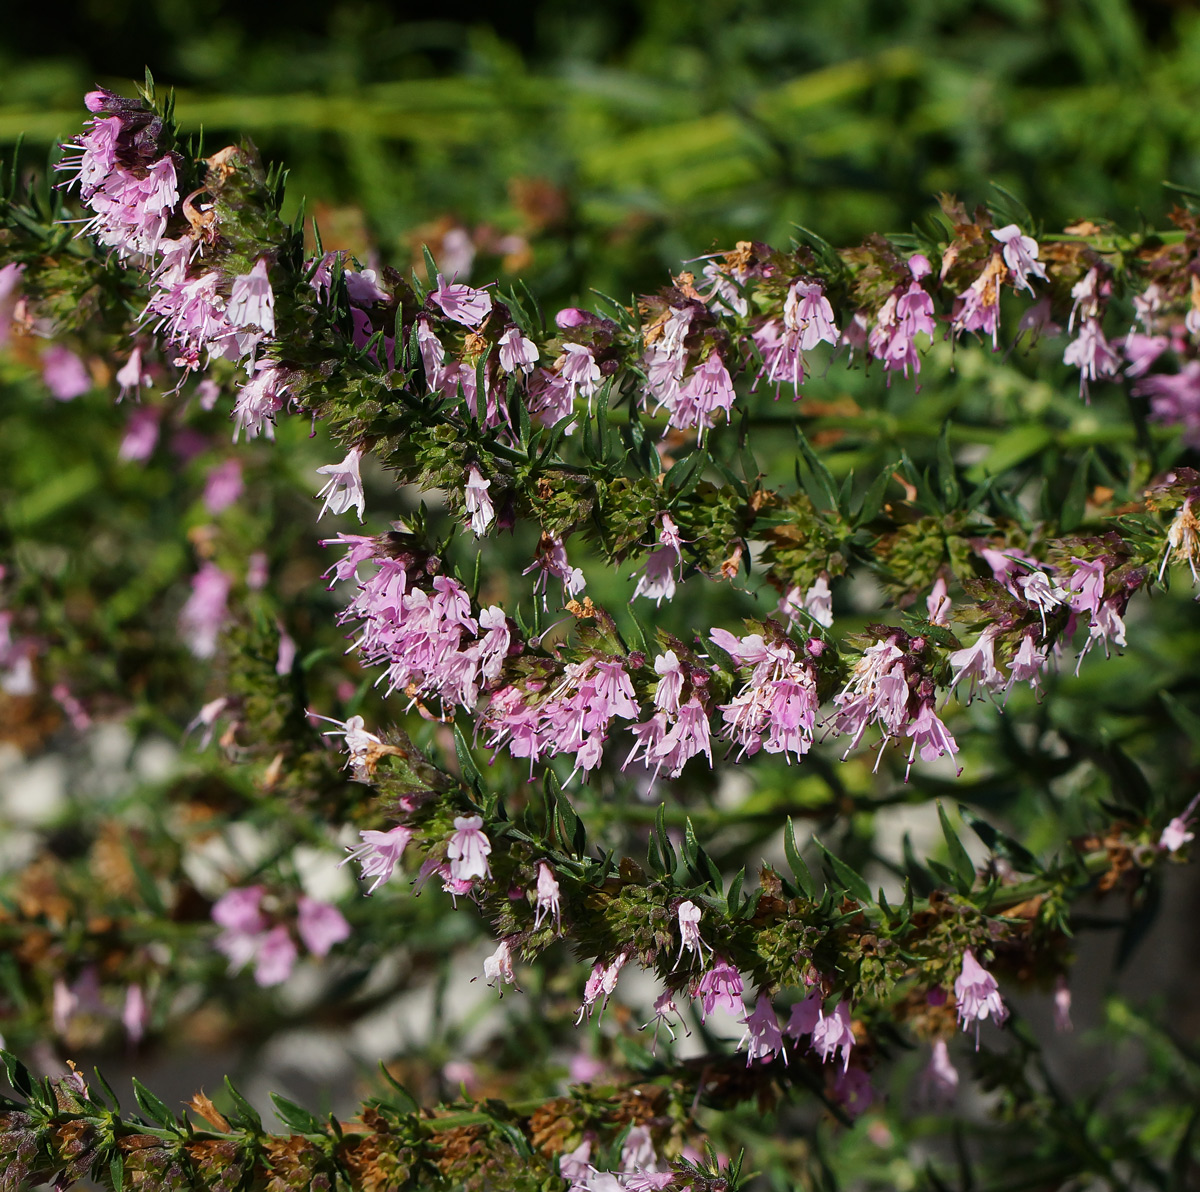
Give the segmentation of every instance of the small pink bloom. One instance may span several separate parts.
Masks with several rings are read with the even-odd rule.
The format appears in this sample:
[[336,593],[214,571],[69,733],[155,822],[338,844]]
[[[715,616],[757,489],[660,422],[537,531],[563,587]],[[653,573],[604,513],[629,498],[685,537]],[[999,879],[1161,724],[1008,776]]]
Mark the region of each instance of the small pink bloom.
[[[363,830],[359,833],[362,843],[350,850],[342,865],[357,860],[361,866],[361,878],[375,878],[367,893],[371,894],[390,879],[413,834],[413,830],[403,825],[398,825],[387,831]],[[349,747],[353,730],[347,721],[346,741]],[[369,734],[364,734],[378,744],[378,739]],[[359,722],[362,718],[350,718]]]
[[530,373],[540,357],[537,346],[530,340],[522,335],[518,327],[510,325],[501,336],[499,342],[499,359],[501,368],[506,372],[511,373],[518,371]]
[[48,348],[42,358],[42,368],[43,380],[53,396],[61,402],[70,401],[90,391],[92,387],[92,379],[82,359],[74,352],[62,345],[56,344]]
[[813,990],[801,1001],[793,1004],[789,1019],[783,1031],[797,1043],[806,1035],[811,1035],[821,1018],[823,1011],[823,999],[819,990]]
[[314,900],[301,894],[298,904],[297,932],[308,951],[319,957],[325,957],[334,945],[348,939],[351,933],[350,925],[338,909],[330,904]]
[[747,1066],[760,1059],[767,1064],[777,1055],[781,1054],[786,1065],[787,1056],[776,1013],[770,998],[760,993],[755,1009],[741,1020],[747,1029],[741,1043],[748,1042]]
[[840,1049],[843,1061],[843,1072],[848,1069],[851,1050],[854,1045],[854,1038],[848,1006],[844,1001],[839,1001],[832,1014],[827,1015],[822,1012],[812,1032],[811,1048],[820,1056],[823,1063],[827,1062]]
[[470,518],[470,527],[476,537],[483,537],[494,520],[494,508],[488,493],[491,481],[484,478],[478,468],[472,464],[469,470],[464,492],[465,505]]
[[694,953],[699,959],[703,960],[703,953],[706,948],[711,951],[702,939],[699,927],[702,912],[691,900],[681,902],[676,911],[681,939],[680,949],[674,968],[678,966],[685,952]]
[[544,919],[552,918],[557,928],[561,918],[560,899],[560,888],[552,868],[543,860],[538,867],[536,891],[535,919],[534,926],[535,930],[540,927]]
[[229,458],[211,469],[207,475],[203,497],[204,505],[211,516],[216,516],[239,499],[244,489],[242,462],[234,458]]
[[194,655],[199,658],[210,658],[215,654],[218,634],[228,617],[227,600],[233,580],[213,562],[205,562],[192,581],[192,593],[179,613],[179,627],[181,635]]
[[485,290],[475,289],[466,285],[447,283],[440,272],[437,276],[437,287],[428,295],[447,317],[469,328],[476,328],[486,319],[492,308],[492,298]]
[[959,1083],[959,1075],[950,1058],[946,1041],[938,1038],[933,1043],[930,1061],[919,1078],[918,1089],[919,1098],[929,1104],[940,1107],[945,1107],[954,1103]]
[[258,258],[249,274],[236,276],[232,284],[231,297],[225,312],[228,322],[235,327],[256,327],[267,335],[275,335],[274,298],[269,279],[266,258]]
[[1189,828],[1187,821],[1181,817],[1173,817],[1162,831],[1159,842],[1159,847],[1172,853],[1176,852],[1195,839],[1195,835]]
[[143,462],[150,458],[158,441],[160,428],[161,409],[151,406],[137,406],[132,411],[127,423],[125,432],[118,450],[118,459],[129,462]]
[[459,817],[454,820],[455,830],[449,839],[447,853],[450,863],[450,875],[454,880],[463,881],[472,878],[490,879],[491,873],[487,858],[493,849],[482,829],[483,821],[481,816]]
[[703,974],[697,986],[696,995],[701,999],[702,1009],[702,1020],[708,1017],[718,1005],[734,1013],[743,1008],[741,998],[743,987],[743,981],[739,971],[722,956],[715,960],[712,968]]
[[1029,280],[1030,275],[1045,280],[1047,275],[1044,268],[1038,260],[1039,248],[1036,240],[1031,237],[1023,235],[1017,225],[1011,224],[992,231],[992,236],[1003,245],[1002,254],[1005,262],[1012,274],[1014,287],[1019,291],[1023,288],[1033,294],[1033,287]]
[[1054,994],[1054,1017],[1056,1030],[1060,1032],[1069,1032],[1073,1030],[1073,1024],[1071,1018],[1072,997],[1070,988],[1065,977],[1060,974],[1056,980]]
[[212,906],[211,916],[213,921],[224,929],[242,934],[255,934],[265,930],[266,922],[259,908],[266,889],[260,885],[231,889]]
[[127,987],[121,1018],[129,1042],[136,1046],[144,1036],[149,1019],[149,1012],[141,986],[135,983]]
[[869,1075],[864,1069],[857,1067],[853,1069],[845,1069],[835,1077],[833,1088],[834,1097],[852,1119],[861,1115],[874,1101],[874,1094]]
[[492,954],[484,960],[484,974],[486,983],[490,986],[495,986],[499,983],[514,985],[515,979],[512,964],[511,948],[508,940],[502,940]]
[[142,386],[152,384],[152,377],[143,366],[141,347],[135,346],[128,360],[116,374],[115,378],[120,389],[118,401],[122,400],[128,394],[130,390],[139,391]]
[[962,970],[954,985],[959,1023],[966,1029],[974,1022],[976,1031],[976,1049],[979,1045],[979,1024],[990,1017],[1000,1026],[1007,1019],[1008,1013],[1000,997],[995,979],[978,963],[971,950],[967,949],[963,953]]
[[258,943],[254,979],[260,987],[268,987],[284,983],[291,974],[298,956],[298,950],[286,927],[281,924],[271,929]]
[[327,511],[339,516],[352,508],[356,509],[359,521],[363,521],[365,505],[365,496],[359,467],[363,452],[361,448],[355,447],[350,450],[340,464],[326,465],[317,469],[318,474],[327,475],[331,478],[317,494],[317,498],[325,497],[324,505],[318,516],[318,521]]

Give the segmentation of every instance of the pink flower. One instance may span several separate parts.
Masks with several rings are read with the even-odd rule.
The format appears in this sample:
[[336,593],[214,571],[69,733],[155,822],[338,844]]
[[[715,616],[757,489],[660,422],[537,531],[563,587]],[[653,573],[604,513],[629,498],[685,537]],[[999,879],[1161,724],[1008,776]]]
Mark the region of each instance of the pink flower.
[[876,316],[876,325],[869,334],[867,345],[871,355],[881,360],[886,371],[902,369],[906,377],[911,367],[914,373],[920,372],[920,359],[915,346],[916,334],[926,334],[931,340],[935,331],[932,299],[919,282],[930,273],[929,262],[922,254],[914,254],[908,262],[912,280],[904,291],[898,287],[887,299]]
[[923,761],[931,761],[938,757],[948,755],[952,757],[958,752],[957,742],[936,714],[931,700],[922,703],[914,720],[906,729],[906,735],[912,738],[912,745],[907,763],[906,778],[918,752]]
[[70,401],[90,391],[92,387],[92,379],[81,358],[74,352],[60,344],[54,344],[47,349],[42,358],[42,376],[47,387],[55,398],[62,402]]
[[282,984],[290,976],[298,957],[298,950],[286,927],[280,923],[265,934],[258,943],[254,979],[261,988]]
[[976,682],[987,691],[1002,691],[1007,681],[995,665],[994,652],[997,626],[988,626],[981,632],[973,645],[953,652],[948,657],[948,662],[955,672],[948,691],[953,691],[963,678],[970,680],[967,703],[974,699]]
[[657,1157],[649,1127],[639,1124],[630,1129],[623,1145],[620,1157],[620,1166],[623,1171],[629,1173],[653,1173],[657,1171]]
[[864,1069],[857,1067],[853,1069],[847,1068],[836,1075],[833,1086],[833,1095],[852,1119],[861,1115],[874,1101],[874,1094],[869,1075]]
[[812,350],[822,341],[836,346],[839,336],[832,308],[819,283],[797,281],[790,287],[784,306],[784,324],[788,331],[796,333],[801,351]]
[[1125,370],[1127,376],[1136,378],[1145,375],[1158,358],[1170,347],[1170,339],[1164,335],[1154,336],[1130,331],[1119,343],[1128,363]]
[[218,635],[228,616],[227,600],[233,580],[213,562],[205,562],[192,580],[192,593],[179,613],[179,629],[182,637],[194,655],[199,658],[210,658],[215,654]]
[[236,444],[243,430],[250,440],[264,433],[268,439],[274,437],[273,427],[275,415],[283,406],[282,398],[287,386],[284,371],[266,361],[259,361],[253,376],[238,392],[233,413],[235,425],[233,439]]
[[1188,360],[1177,374],[1158,373],[1146,376],[1132,388],[1135,396],[1151,398],[1151,416],[1157,421],[1182,426],[1184,444],[1193,447],[1200,446],[1200,361]]
[[564,354],[561,360],[560,376],[567,386],[570,402],[577,395],[587,398],[591,411],[591,400],[602,378],[602,374],[590,348],[576,343],[567,343],[563,345]]
[[[654,1054],[660,1029],[665,1026],[673,1041],[676,1037],[675,1026],[672,1021],[672,1016],[679,1021],[679,1026],[683,1025],[680,1013],[672,990],[666,988],[654,1002],[654,1016],[652,1020],[655,1026],[655,1031],[651,1050]],[[646,1023],[640,1029],[645,1030],[651,1023]]]
[[997,287],[994,279],[987,270],[965,291],[958,296],[955,303],[951,324],[956,336],[964,331],[979,334],[984,337],[990,337],[996,351],[999,317],[999,307]]
[[522,575],[527,575],[536,570],[539,574],[534,586],[534,593],[542,593],[542,603],[545,610],[547,579],[552,576],[561,581],[566,599],[573,599],[581,593],[586,585],[582,570],[571,566],[562,539],[552,535],[543,533],[539,542],[534,562],[522,571]]
[[150,458],[158,441],[160,425],[161,410],[152,406],[139,406],[134,408],[126,425],[126,430],[118,450],[118,459],[129,462],[143,462]]
[[742,1008],[741,996],[743,989],[743,980],[738,970],[723,957],[715,958],[712,968],[703,974],[697,986],[696,995],[701,999],[702,1009],[701,1020],[707,1019],[718,1005],[733,1013]]
[[487,858],[493,849],[482,829],[483,821],[481,816],[458,817],[454,821],[455,830],[449,839],[447,853],[450,863],[450,875],[455,880],[463,881],[473,878],[489,879],[491,875]]
[[514,985],[515,979],[512,964],[511,948],[508,940],[502,940],[492,954],[484,960],[484,970],[485,982],[490,986],[495,986],[499,982]]
[[944,577],[939,576],[935,582],[926,601],[927,615],[931,624],[943,626],[949,626],[949,615],[952,603],[948,595],[947,585]]
[[668,404],[670,414],[664,434],[671,428],[698,429],[702,441],[705,430],[715,425],[716,415],[721,411],[728,417],[736,397],[731,377],[719,352],[713,350],[693,371]]
[[478,537],[484,536],[494,519],[494,508],[488,494],[491,481],[484,478],[477,467],[472,465],[469,470],[464,496],[466,509],[470,517],[471,530]]
[[1200,804],[1200,793],[1189,802],[1182,814],[1171,819],[1160,835],[1158,847],[1172,853],[1176,852],[1195,838],[1195,834],[1189,830],[1196,809]]
[[1033,295],[1033,286],[1028,280],[1030,275],[1046,280],[1045,268],[1038,262],[1039,248],[1036,240],[1031,237],[1023,235],[1017,225],[1011,224],[992,231],[992,236],[1003,245],[1002,254],[1005,262],[1013,276],[1013,283],[1016,290],[1026,289]]
[[320,957],[326,956],[333,946],[349,938],[351,931],[350,925],[338,909],[330,904],[314,900],[302,894],[298,901],[297,931],[308,952]]
[[811,1047],[820,1056],[823,1063],[827,1062],[840,1048],[843,1061],[843,1071],[848,1070],[850,1054],[854,1044],[854,1039],[849,1010],[845,1002],[840,1000],[832,1014],[827,1015],[822,1012],[812,1031]]
[[931,1105],[945,1107],[953,1104],[956,1096],[960,1077],[950,1058],[946,1041],[942,1039],[936,1039],[933,1043],[930,1061],[919,1078],[918,1093],[920,1099]]
[[1069,343],[1064,353],[1063,363],[1080,368],[1080,395],[1090,401],[1089,386],[1092,381],[1118,376],[1121,359],[1105,338],[1098,318],[1083,318],[1076,340]]
[[641,596],[655,601],[660,606],[663,599],[671,600],[675,593],[677,579],[682,579],[681,537],[675,524],[669,514],[663,513],[659,536],[659,545],[648,557],[631,599]]
[[[403,825],[398,825],[386,831],[370,830],[360,830],[361,844],[349,850],[349,855],[341,862],[342,866],[351,861],[358,861],[361,866],[361,877],[375,879],[366,894],[371,894],[389,880],[413,835],[413,830]],[[347,744],[350,740],[350,732],[347,732]],[[379,743],[378,738],[371,737],[372,741]],[[356,717],[351,720],[362,720]]]
[[760,994],[754,1011],[741,1020],[747,1029],[739,1046],[748,1041],[747,1067],[760,1058],[764,1064],[769,1062],[778,1054],[782,1054],[786,1065],[787,1057],[776,1013],[769,997]]
[[529,373],[537,363],[539,356],[537,347],[534,342],[523,336],[517,325],[509,325],[499,339],[499,360],[501,368],[508,373],[520,372]]
[[701,937],[699,926],[701,918],[701,911],[692,901],[687,900],[679,904],[676,912],[681,938],[680,950],[674,968],[678,966],[685,952],[694,953],[702,962],[704,949],[711,950]]
[[144,1036],[149,1019],[149,1012],[143,991],[139,984],[134,983],[127,986],[121,1017],[127,1038],[132,1045],[136,1046]]
[[811,1035],[823,1014],[823,998],[819,990],[815,989],[801,1001],[793,1004],[788,1021],[783,1032],[798,1043],[805,1035]]
[[255,327],[269,336],[275,334],[274,298],[269,279],[266,258],[260,256],[249,273],[235,277],[232,284],[231,296],[225,313],[229,323],[238,328]]
[[539,929],[544,918],[552,918],[557,928],[561,918],[560,899],[560,888],[552,868],[543,860],[538,867],[534,929]]
[[659,677],[653,698],[656,708],[671,715],[678,715],[680,708],[680,699],[684,677],[683,668],[674,650],[669,650],[665,653],[656,657],[654,665],[655,672]]
[[317,469],[318,474],[327,475],[331,478],[317,494],[317,498],[325,497],[324,505],[318,516],[318,521],[327,511],[339,515],[355,507],[360,523],[364,520],[365,496],[359,468],[363,452],[359,446],[350,450],[340,464],[326,465]]
[[212,907],[211,916],[214,922],[226,930],[240,934],[256,934],[266,929],[266,921],[259,908],[266,889],[260,885],[230,889]]
[[[73,694],[67,684],[60,682],[54,685],[51,690],[51,696],[57,702],[69,719],[77,732],[83,732],[90,728],[92,723],[91,717],[82,703]],[[0,658],[5,652],[0,648]]]
[[1106,578],[1104,562],[1099,560],[1090,562],[1073,556],[1071,562],[1077,565],[1075,571],[1066,579],[1065,588],[1071,594],[1069,598],[1070,606],[1074,612],[1094,616],[1099,610],[1103,602]]
[[135,346],[128,360],[116,374],[115,378],[119,386],[120,390],[118,401],[122,400],[131,390],[138,391],[141,386],[152,384],[152,376],[143,368],[141,347]]
[[428,297],[438,306],[447,317],[469,328],[476,328],[486,319],[492,308],[492,297],[484,290],[474,289],[466,285],[446,283],[443,275],[438,273],[436,287]]
[[1000,997],[996,981],[976,960],[971,949],[966,949],[963,954],[961,974],[955,981],[954,989],[959,1022],[965,1030],[974,1022],[976,1033],[976,1050],[979,1045],[979,1024],[990,1016],[999,1026],[1007,1019],[1008,1013]]
[[833,624],[832,595],[826,574],[822,573],[802,595],[799,588],[795,586],[789,588],[779,602],[779,611],[787,618],[790,625],[794,626],[799,622],[802,613],[806,613],[817,624],[827,628]]
[[242,464],[235,458],[229,458],[211,469],[207,474],[203,498],[204,505],[211,516],[216,516],[238,500],[244,489]]
[[345,276],[348,297],[352,305],[365,309],[389,298],[388,293],[379,286],[377,272],[371,269],[358,271],[346,269]]
[[619,974],[628,959],[627,954],[621,953],[607,966],[600,961],[595,963],[585,985],[584,995],[576,1025],[581,1021],[585,1013],[590,1017],[597,1001],[603,997],[601,1009],[615,990]]
[[1060,974],[1056,979],[1054,994],[1054,1017],[1056,1030],[1063,1033],[1072,1031],[1071,1008],[1072,1001],[1071,990],[1064,975]]

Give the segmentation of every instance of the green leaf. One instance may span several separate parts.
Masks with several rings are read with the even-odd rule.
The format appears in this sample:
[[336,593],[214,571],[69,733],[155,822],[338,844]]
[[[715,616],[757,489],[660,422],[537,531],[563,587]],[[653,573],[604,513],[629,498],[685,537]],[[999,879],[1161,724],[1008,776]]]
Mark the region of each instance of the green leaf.
[[257,1134],[263,1134],[262,1122],[260,1115],[233,1084],[227,1075],[224,1082],[226,1089],[233,1103],[233,1110],[225,1115],[234,1125]]
[[1077,466],[1061,509],[1059,520],[1061,530],[1065,533],[1069,533],[1076,529],[1083,520],[1085,511],[1089,477],[1094,456],[1093,448],[1089,448]]
[[666,869],[666,876],[673,874],[678,862],[678,857],[674,846],[667,833],[665,817],[665,804],[661,802],[656,812],[654,830]]
[[874,905],[874,901],[869,885],[856,871],[843,861],[835,856],[818,840],[814,836],[814,842],[821,851],[843,891],[859,902],[865,905]]
[[292,1131],[303,1134],[323,1134],[323,1123],[307,1110],[279,1094],[271,1092],[270,1096],[275,1108],[276,1116]]
[[161,1126],[167,1129],[178,1129],[179,1125],[178,1120],[165,1103],[142,1084],[135,1076],[132,1080],[135,1098],[139,1107],[146,1116]]
[[482,776],[471,753],[470,748],[460,728],[455,724],[453,731],[456,755],[464,779],[473,787],[478,789],[481,783]]
[[957,470],[950,451],[949,442],[950,423],[947,419],[943,424],[936,448],[938,482],[944,510],[949,511],[954,510],[961,502],[961,491],[957,476]]
[[709,463],[708,452],[697,448],[683,460],[675,464],[664,474],[663,486],[673,500],[681,499],[700,480],[703,470]]
[[7,1050],[0,1049],[0,1059],[3,1063],[9,1083],[18,1093],[27,1098],[31,1098],[33,1085],[31,1074],[27,1068],[17,1057]]
[[972,813],[969,809],[960,804],[959,813],[984,844],[993,854],[1009,861],[1017,871],[1034,875],[1042,873],[1044,869],[1034,856],[1021,844]]
[[975,881],[975,867],[968,854],[951,825],[940,799],[937,803],[938,815],[944,837],[946,841],[953,869],[957,878],[956,884],[959,892],[965,895],[969,893]]
[[836,481],[825,464],[815,452],[804,434],[797,425],[796,432],[797,442],[803,459],[811,476],[811,483],[805,483],[805,488],[818,506],[830,510],[838,510],[838,493]]
[[419,1112],[419,1103],[406,1088],[395,1079],[382,1061],[379,1061],[379,1069],[394,1095],[390,1098],[391,1102],[405,1114],[415,1114]]
[[424,260],[427,272],[427,280],[431,289],[436,285],[436,278],[439,271],[428,245],[423,243],[422,248]]
[[1161,702],[1173,721],[1185,734],[1193,746],[1200,748],[1200,716],[1193,712],[1168,691],[1163,690],[1158,693]]
[[810,901],[815,901],[817,897],[816,883],[796,844],[793,821],[789,816],[786,821],[784,836],[784,845],[785,857],[799,888]]
[[853,516],[854,524],[859,527],[873,520],[879,513],[883,505],[888,485],[892,482],[893,474],[897,469],[898,463],[893,463],[886,466],[877,476],[864,495],[861,503]]

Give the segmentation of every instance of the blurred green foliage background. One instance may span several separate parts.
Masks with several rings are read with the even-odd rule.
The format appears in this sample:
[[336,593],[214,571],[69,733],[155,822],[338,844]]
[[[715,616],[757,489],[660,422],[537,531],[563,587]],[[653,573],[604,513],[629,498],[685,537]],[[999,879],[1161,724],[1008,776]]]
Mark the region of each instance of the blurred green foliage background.
[[149,65],[159,82],[180,88],[179,114],[215,149],[243,130],[292,169],[293,193],[316,201],[327,237],[356,249],[370,241],[390,260],[456,228],[444,256],[461,267],[466,231],[478,253],[475,276],[518,271],[554,301],[594,287],[619,294],[660,285],[664,269],[743,237],[783,242],[796,222],[837,243],[875,231],[905,230],[943,189],[978,203],[998,181],[1049,222],[1163,210],[1162,180],[1200,185],[1200,11],[1178,0],[819,0],[781,5],[773,0],[633,0],[607,5],[452,5],[444,20],[437,7],[354,3],[242,6],[229,0],[93,2],[67,6],[51,27],[36,5],[9,12],[0,35],[0,146],[25,132],[30,156],[78,129],[81,92],[97,82],[120,88]]

